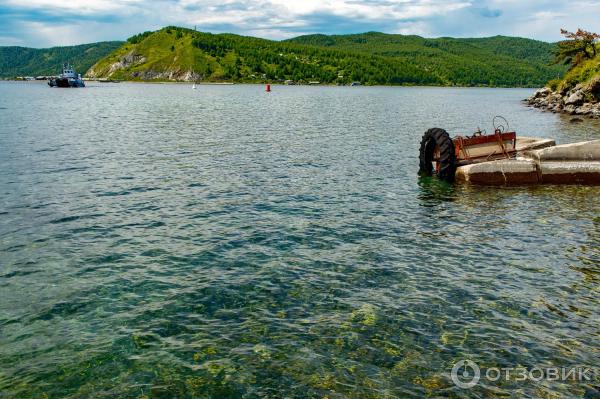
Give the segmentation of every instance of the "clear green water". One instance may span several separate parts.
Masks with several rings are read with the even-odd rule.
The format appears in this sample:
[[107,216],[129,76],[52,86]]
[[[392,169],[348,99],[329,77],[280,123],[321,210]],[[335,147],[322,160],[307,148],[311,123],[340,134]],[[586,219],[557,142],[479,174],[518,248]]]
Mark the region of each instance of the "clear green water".
[[596,397],[599,383],[505,381],[460,391],[449,379],[454,362],[466,358],[488,367],[599,365],[600,355],[600,187],[555,186],[510,188],[450,186],[416,176],[419,138],[424,130],[437,125],[457,134],[487,127],[495,114],[505,115],[519,134],[553,137],[562,143],[600,137],[600,126],[591,122],[571,123],[568,118],[528,109],[519,102],[530,90],[475,89],[274,87],[269,95],[259,86],[201,86],[195,91],[188,85],[94,84],[83,90],[56,90],[40,84],[0,83],[0,398],[317,398],[528,397],[535,398]]

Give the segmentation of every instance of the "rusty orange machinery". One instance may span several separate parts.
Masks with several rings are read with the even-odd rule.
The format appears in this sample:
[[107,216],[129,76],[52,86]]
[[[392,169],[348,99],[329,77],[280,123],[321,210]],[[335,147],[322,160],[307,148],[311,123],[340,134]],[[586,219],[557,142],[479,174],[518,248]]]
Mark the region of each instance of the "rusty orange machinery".
[[481,162],[492,160],[512,158],[516,156],[516,132],[506,132],[496,129],[493,134],[486,135],[479,131],[472,136],[464,137],[459,135],[453,139],[456,159],[459,164],[465,164]]

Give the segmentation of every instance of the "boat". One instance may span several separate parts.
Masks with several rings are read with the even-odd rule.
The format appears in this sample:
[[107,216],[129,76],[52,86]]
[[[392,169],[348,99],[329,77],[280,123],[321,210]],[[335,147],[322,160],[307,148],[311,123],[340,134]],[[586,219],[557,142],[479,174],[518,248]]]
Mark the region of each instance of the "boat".
[[197,89],[196,83],[194,83],[192,89],[195,89],[193,90]]
[[81,75],[76,73],[72,66],[67,63],[63,64],[62,73],[57,77],[53,78],[48,81],[48,85],[51,87],[69,88],[70,87],[85,87],[84,81],[82,80]]

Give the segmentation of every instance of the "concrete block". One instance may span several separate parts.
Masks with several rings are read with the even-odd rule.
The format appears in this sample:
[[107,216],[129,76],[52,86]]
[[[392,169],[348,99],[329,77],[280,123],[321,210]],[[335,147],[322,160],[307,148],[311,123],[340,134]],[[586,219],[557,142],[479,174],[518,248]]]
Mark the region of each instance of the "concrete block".
[[535,184],[540,182],[536,161],[529,159],[514,159],[510,160],[499,160],[468,165],[457,168],[456,176],[456,180],[482,185],[510,185]]
[[541,138],[535,137],[517,136],[516,146],[516,150],[518,154],[524,151],[540,149],[549,147],[557,145],[554,139]]
[[536,150],[522,152],[522,156],[528,158],[533,159],[539,162],[558,161],[600,161],[600,140],[595,140],[591,141],[562,145]]
[[539,167],[542,183],[557,184],[577,184],[600,185],[600,161],[545,161],[539,163]]

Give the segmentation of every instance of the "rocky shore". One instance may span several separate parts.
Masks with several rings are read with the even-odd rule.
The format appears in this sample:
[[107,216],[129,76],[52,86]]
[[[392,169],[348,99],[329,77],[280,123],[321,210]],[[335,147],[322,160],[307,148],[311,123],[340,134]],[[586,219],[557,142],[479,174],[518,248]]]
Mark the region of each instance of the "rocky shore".
[[579,115],[594,118],[600,118],[600,77],[597,77],[588,83],[583,84],[579,84],[571,88],[563,86],[555,91],[547,87],[538,90],[530,97],[523,101],[536,108],[544,109],[556,113],[565,113],[571,115]]

